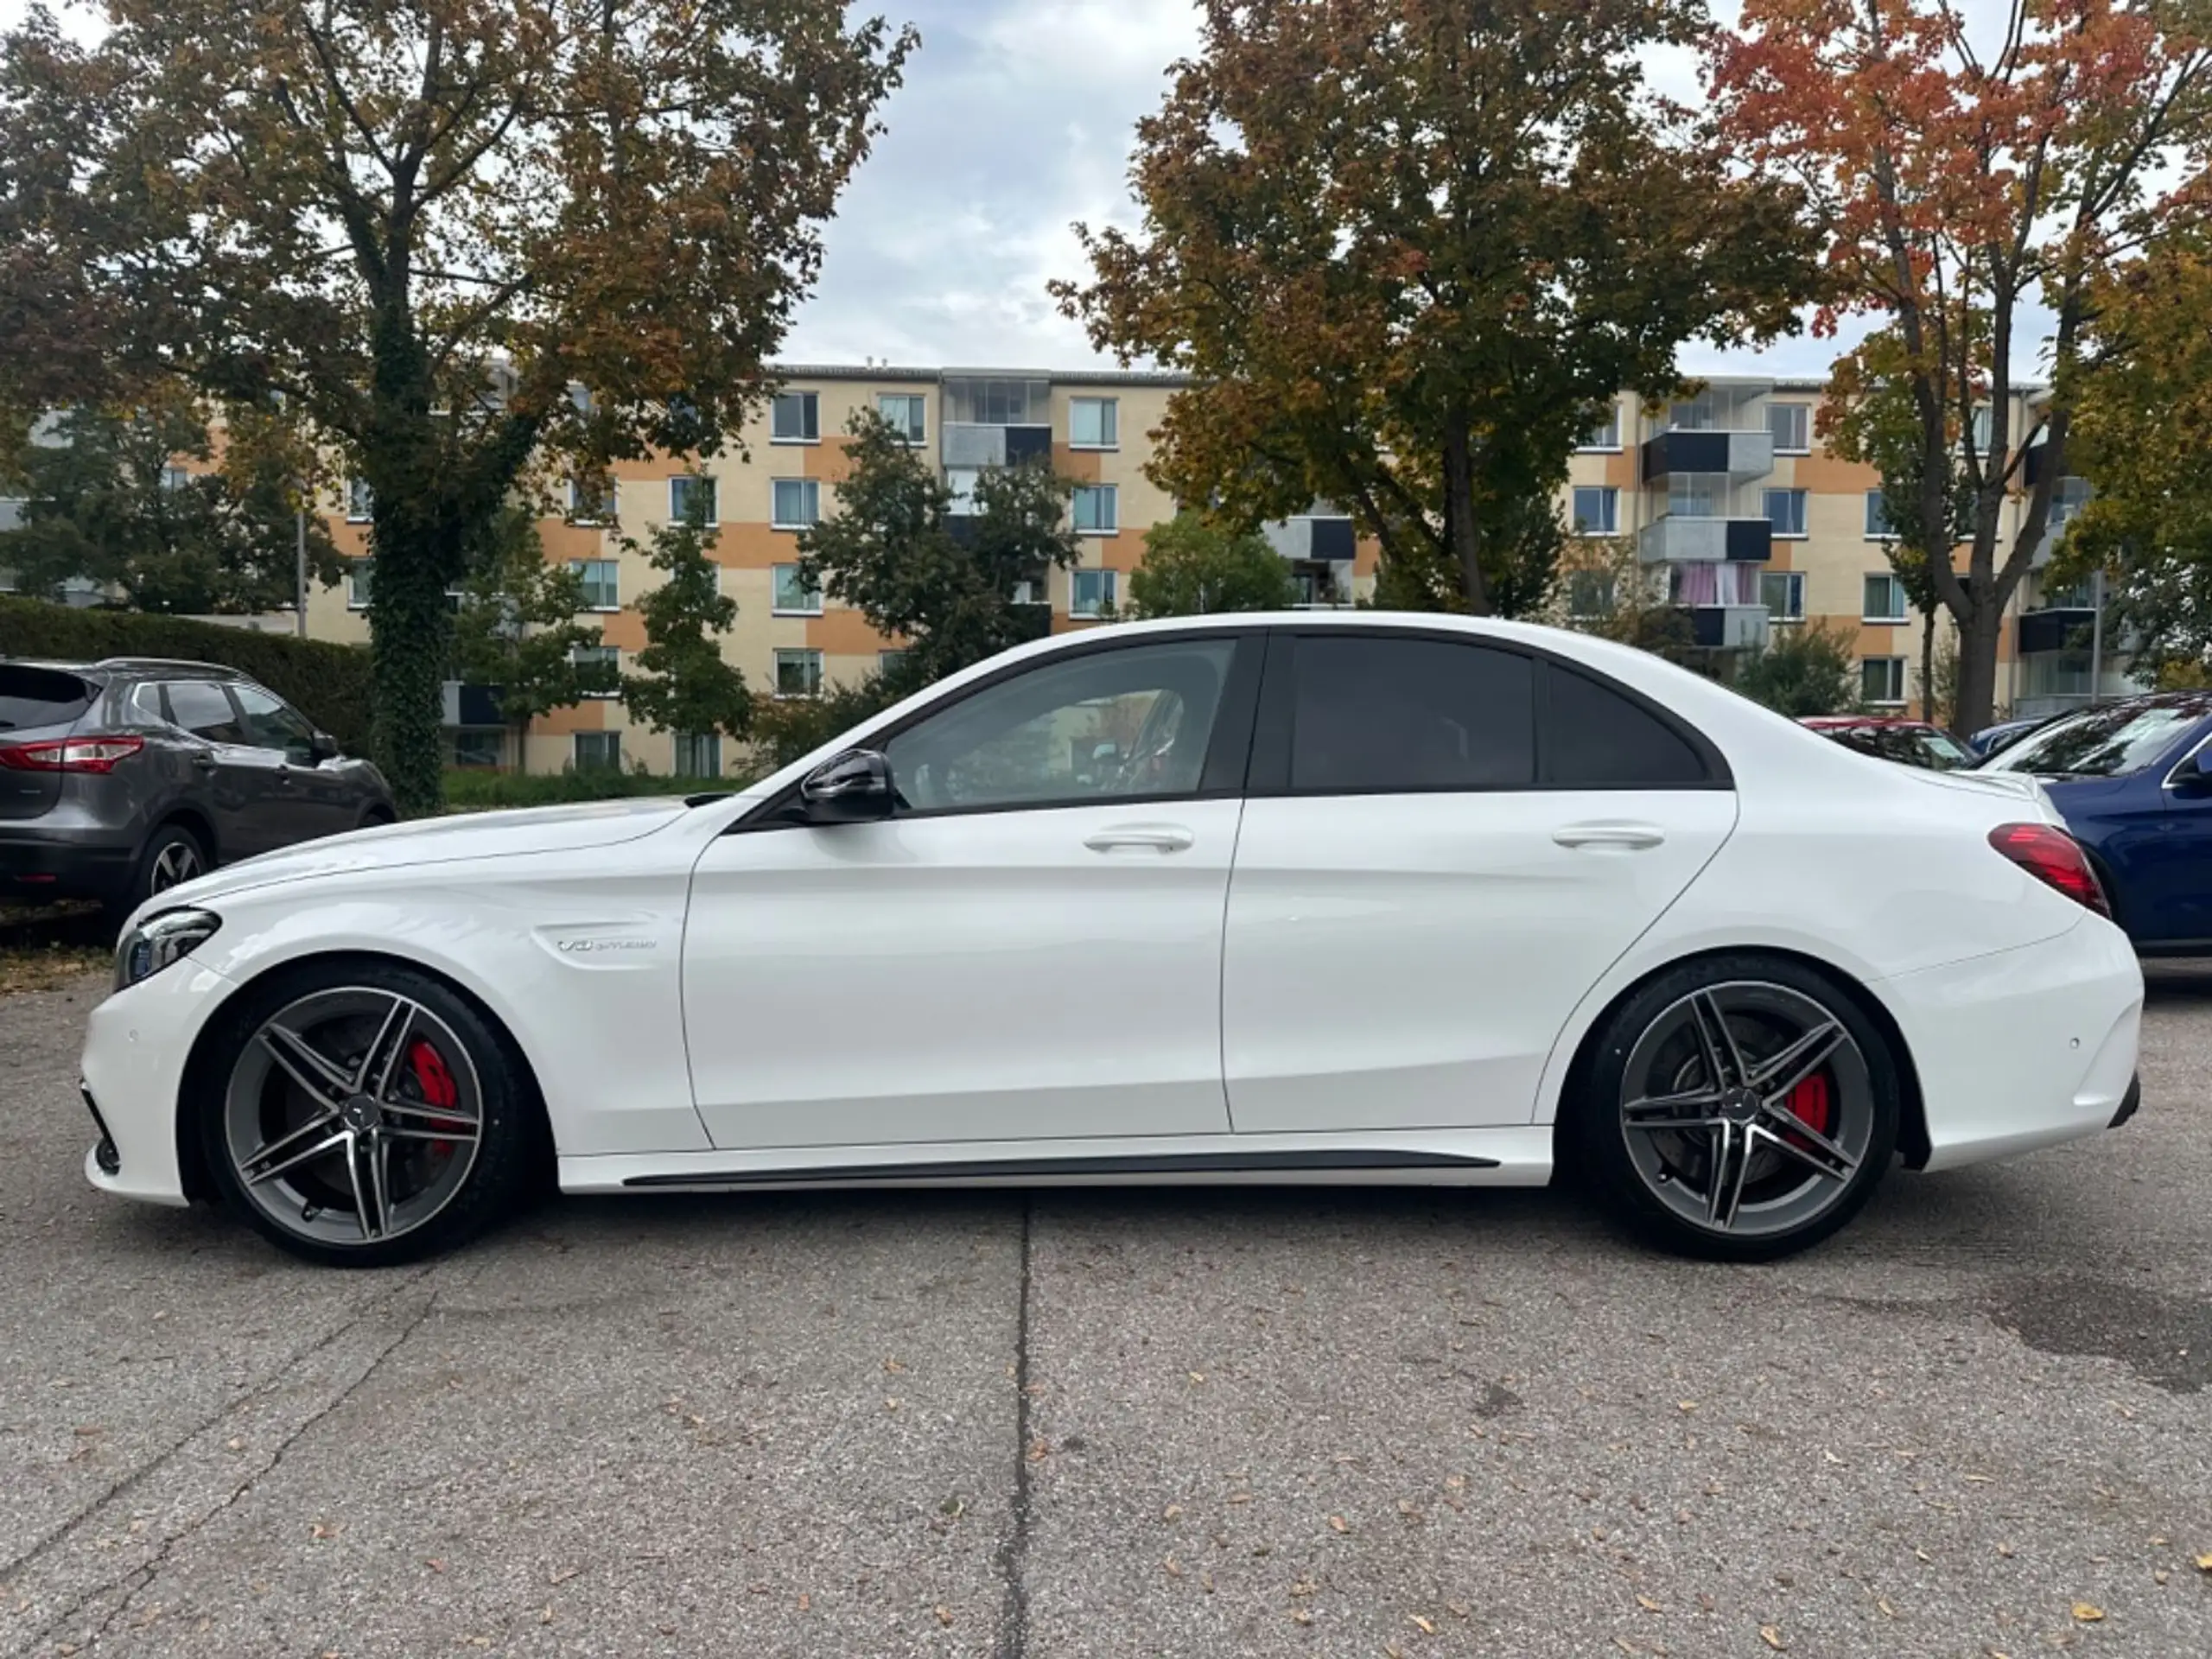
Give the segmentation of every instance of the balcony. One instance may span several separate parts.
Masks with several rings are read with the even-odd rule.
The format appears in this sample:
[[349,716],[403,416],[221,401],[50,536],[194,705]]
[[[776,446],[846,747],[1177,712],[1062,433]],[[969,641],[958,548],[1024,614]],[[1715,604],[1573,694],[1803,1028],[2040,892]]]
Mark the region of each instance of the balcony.
[[1278,554],[1294,563],[1350,562],[1355,558],[1357,539],[1352,523],[1347,516],[1302,515],[1262,526],[1262,534]]
[[1644,563],[1765,563],[1771,558],[1772,524],[1767,518],[1695,517],[1669,513],[1647,524],[1638,535],[1638,556]]
[[943,464],[949,469],[976,470],[1016,465],[1036,459],[1050,459],[1052,430],[1049,425],[944,423],[941,435]]
[[1714,650],[1763,650],[1769,642],[1770,613],[1764,605],[1715,605],[1689,607],[1694,641],[1700,647]]
[[2097,613],[2090,607],[2065,607],[2024,612],[2018,616],[2018,652],[2022,657],[2073,649],[2087,650]]
[[1724,475],[1735,481],[1765,476],[1774,469],[1773,435],[1766,430],[1694,430],[1674,429],[1648,439],[1642,447],[1642,480],[1648,484],[1677,474]]

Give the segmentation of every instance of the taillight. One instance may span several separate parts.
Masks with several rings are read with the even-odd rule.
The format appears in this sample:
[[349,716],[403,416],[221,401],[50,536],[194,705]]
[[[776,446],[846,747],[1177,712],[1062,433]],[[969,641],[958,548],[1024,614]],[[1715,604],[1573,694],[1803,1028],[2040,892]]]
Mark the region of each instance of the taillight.
[[2051,824],[2019,823],[2003,825],[1990,831],[1988,840],[1993,848],[2048,886],[2109,919],[2113,913],[2107,899],[2081,846],[2063,830]]
[[51,740],[0,747],[0,765],[20,771],[110,773],[116,763],[142,751],[144,741],[137,737],[112,737]]

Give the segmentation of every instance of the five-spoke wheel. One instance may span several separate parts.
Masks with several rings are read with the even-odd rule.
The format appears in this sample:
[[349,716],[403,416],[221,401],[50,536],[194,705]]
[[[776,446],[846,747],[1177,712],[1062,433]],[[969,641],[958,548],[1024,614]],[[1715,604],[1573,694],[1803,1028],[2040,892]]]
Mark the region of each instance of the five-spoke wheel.
[[1663,975],[1624,1004],[1600,1034],[1584,1099],[1580,1101],[1581,1150],[1630,1217],[1675,1248],[1740,1260],[1780,1255],[1827,1236],[1863,1204],[1895,1150],[1899,1105],[1898,1076],[1886,1042],[1855,1003],[1818,973],[1784,958],[1713,958]]

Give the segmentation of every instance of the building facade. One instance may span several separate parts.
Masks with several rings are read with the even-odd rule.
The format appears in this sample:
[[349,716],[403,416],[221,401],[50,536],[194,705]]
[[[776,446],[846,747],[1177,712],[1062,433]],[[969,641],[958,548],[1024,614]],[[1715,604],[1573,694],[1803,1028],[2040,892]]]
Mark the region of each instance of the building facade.
[[[1041,631],[1081,629],[1123,601],[1149,527],[1173,515],[1174,502],[1144,475],[1150,442],[1181,379],[1164,374],[915,369],[785,365],[779,392],[721,456],[619,462],[611,503],[570,495],[566,512],[539,524],[546,556],[576,568],[601,622],[602,649],[619,667],[645,642],[636,604],[654,575],[638,548],[698,499],[716,534],[712,554],[738,615],[723,648],[759,696],[801,696],[863,677],[899,648],[851,612],[798,582],[798,532],[835,508],[849,467],[847,423],[855,410],[874,410],[929,455],[964,509],[981,469],[1044,457],[1076,486],[1071,508],[1081,556],[1033,594]],[[1658,411],[1626,395],[1574,458],[1560,509],[1577,534],[1621,538],[1690,615],[1700,643],[1720,651],[1758,648],[1786,628],[1827,623],[1853,639],[1863,699],[1876,709],[1918,712],[1921,620],[1887,569],[1877,475],[1827,453],[1818,435],[1819,382],[1728,378]],[[448,738],[458,764],[519,765],[534,772],[611,764],[698,775],[731,771],[745,760],[734,744],[645,728],[613,697],[590,700],[535,721],[517,746],[480,688],[448,687]],[[2088,700],[2081,596],[2044,590],[2053,528],[2005,629],[1999,685],[2028,714]],[[1376,551],[1343,516],[1321,510],[1267,528],[1311,606],[1353,604],[1372,590]],[[360,490],[325,504],[337,544],[353,562],[347,582],[310,595],[307,632],[320,639],[366,639],[369,501]],[[2053,516],[2059,524],[2085,498],[2073,480],[2063,480]],[[2116,658],[2102,676],[2107,695],[2127,690]],[[2024,495],[2008,503],[2007,536],[2024,508]]]

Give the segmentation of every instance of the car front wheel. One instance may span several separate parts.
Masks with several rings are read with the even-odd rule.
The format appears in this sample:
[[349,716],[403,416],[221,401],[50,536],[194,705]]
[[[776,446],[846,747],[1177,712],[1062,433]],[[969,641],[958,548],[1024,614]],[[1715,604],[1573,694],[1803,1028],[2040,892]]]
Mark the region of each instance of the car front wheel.
[[543,1166],[543,1122],[524,1066],[510,1042],[474,1005],[435,978],[392,963],[328,962],[277,975],[245,994],[226,1023],[198,1105],[206,1162],[226,1201],[261,1233],[295,1255],[327,1265],[373,1267],[417,1259],[453,1248],[510,1214]]
[[1806,1248],[1839,1230],[1868,1199],[1895,1154],[1902,1104],[1900,1073],[1888,1041],[1853,999],[1817,970],[1788,958],[1746,955],[1703,959],[1658,976],[1618,1008],[1601,1030],[1580,1103],[1580,1155],[1617,1212],[1662,1247],[1712,1259],[1770,1260]]

